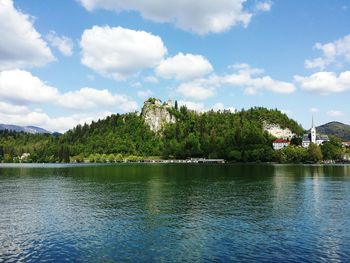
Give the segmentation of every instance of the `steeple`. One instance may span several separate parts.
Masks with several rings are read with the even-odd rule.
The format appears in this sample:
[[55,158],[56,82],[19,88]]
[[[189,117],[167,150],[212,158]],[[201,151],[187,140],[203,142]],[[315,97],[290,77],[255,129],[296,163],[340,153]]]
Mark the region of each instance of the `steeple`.
[[310,138],[312,143],[316,143],[316,129],[314,125],[314,118],[312,115],[312,121],[311,134],[311,138]]

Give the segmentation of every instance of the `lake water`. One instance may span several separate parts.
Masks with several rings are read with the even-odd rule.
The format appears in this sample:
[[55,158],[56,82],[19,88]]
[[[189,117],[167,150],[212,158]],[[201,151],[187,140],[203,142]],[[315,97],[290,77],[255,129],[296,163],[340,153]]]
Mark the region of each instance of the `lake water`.
[[350,262],[350,166],[254,165],[223,165],[118,164],[114,165],[42,165],[0,166],[0,262],[138,262],[346,262]]

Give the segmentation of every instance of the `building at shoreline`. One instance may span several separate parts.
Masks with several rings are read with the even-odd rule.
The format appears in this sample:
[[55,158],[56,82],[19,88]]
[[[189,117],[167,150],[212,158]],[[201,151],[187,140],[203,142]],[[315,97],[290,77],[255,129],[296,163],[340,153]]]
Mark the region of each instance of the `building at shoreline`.
[[329,140],[328,136],[326,135],[317,134],[316,128],[314,125],[314,120],[312,117],[312,126],[309,133],[303,135],[302,142],[302,147],[307,148],[308,148],[311,143],[313,143],[317,145],[321,145],[324,142]]

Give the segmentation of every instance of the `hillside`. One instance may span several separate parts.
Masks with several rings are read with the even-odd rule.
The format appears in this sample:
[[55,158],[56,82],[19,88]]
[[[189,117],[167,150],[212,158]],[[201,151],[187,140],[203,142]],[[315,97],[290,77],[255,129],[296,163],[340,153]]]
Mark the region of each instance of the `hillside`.
[[345,124],[338,122],[329,122],[329,123],[322,125],[316,128],[319,133],[329,135],[334,135],[338,137],[344,141],[349,141],[350,139],[350,125]]
[[185,107],[178,108],[170,103],[163,103],[156,99],[149,99],[145,103],[141,113],[116,114],[89,124],[79,125],[60,136],[48,135],[44,137],[40,137],[25,133],[8,133],[0,142],[0,147],[3,147],[3,154],[7,154],[7,160],[26,152],[30,153],[32,162],[68,162],[72,156],[75,160],[94,159],[93,155],[103,155],[104,160],[108,155],[113,160],[113,155],[132,156],[159,156],[165,158],[179,158],[183,159],[193,157],[220,158],[236,161],[271,161],[275,157],[271,145],[273,137],[264,130],[264,123],[272,123],[284,128],[290,129],[293,133],[302,134],[302,128],[297,123],[276,109],[272,110],[257,107],[233,113],[229,111],[211,111],[199,113],[189,110]]
[[24,132],[32,134],[49,134],[50,132],[42,128],[34,126],[23,126],[4,124],[0,124],[0,130],[6,130],[18,132]]

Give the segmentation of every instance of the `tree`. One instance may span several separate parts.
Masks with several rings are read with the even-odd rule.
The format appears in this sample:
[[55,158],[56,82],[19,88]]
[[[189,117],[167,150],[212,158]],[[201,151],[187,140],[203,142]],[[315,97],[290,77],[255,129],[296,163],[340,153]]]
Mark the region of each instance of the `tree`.
[[301,146],[302,144],[302,138],[298,136],[293,136],[293,137],[290,142],[291,142],[292,145]]
[[330,136],[330,141],[326,142],[325,142],[321,145],[321,149],[323,156],[324,159],[327,160],[341,160],[343,155],[343,151],[342,144],[340,139],[334,136]]
[[312,142],[309,146],[308,151],[308,161],[310,161],[314,163],[317,163],[323,159],[322,152],[321,153],[321,148],[317,145],[313,143]]
[[2,161],[4,153],[4,150],[2,145],[0,145],[0,163]]
[[178,110],[178,104],[177,100],[175,100],[175,104],[174,107],[177,112]]

